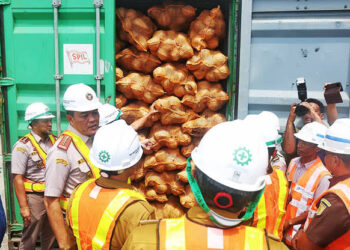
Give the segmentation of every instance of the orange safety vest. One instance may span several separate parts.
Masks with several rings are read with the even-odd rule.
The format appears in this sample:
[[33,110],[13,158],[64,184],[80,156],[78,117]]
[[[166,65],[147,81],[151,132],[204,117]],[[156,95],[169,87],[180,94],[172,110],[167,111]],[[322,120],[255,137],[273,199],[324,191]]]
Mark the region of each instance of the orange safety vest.
[[[45,188],[45,183],[43,182],[35,182],[29,179],[25,178],[23,179],[25,191],[28,192],[44,192]],[[31,143],[37,152],[44,165],[45,168],[46,166],[46,159],[47,155],[46,153],[37,142],[34,137],[31,133],[29,133],[22,138],[28,138]],[[56,140],[55,136],[54,136],[50,134],[49,137],[50,140],[53,146]]]
[[[298,216],[309,209],[314,199],[314,195],[321,180],[325,175],[331,175],[327,169],[324,166],[319,156],[316,161],[305,172],[299,179],[296,183],[292,182],[291,187],[291,200],[287,206],[286,219],[287,221]],[[299,229],[301,225],[299,224],[289,228],[286,233],[286,243],[290,245],[294,236]],[[294,173],[297,167],[295,161],[292,170],[288,176],[288,180],[293,180]]]
[[[86,162],[90,169],[92,174],[92,179],[96,179],[100,177],[100,170],[95,166],[94,166],[90,160],[89,155],[90,150],[80,137],[72,132],[68,130],[67,130],[62,133],[60,137],[67,136],[68,136],[73,139],[72,140],[75,147],[82,156]],[[61,196],[59,200],[61,208],[64,212],[66,211],[68,202],[68,198]]]
[[183,250],[200,249],[202,250],[207,249],[252,249],[256,250],[263,249],[268,249],[265,232],[261,229],[247,226],[240,226],[232,228],[223,229],[214,227],[208,227],[191,221],[184,216],[183,217],[174,219],[165,219],[160,221],[158,229],[159,249],[179,249]]
[[128,189],[121,188],[115,189],[105,189],[97,186],[94,179],[89,179],[78,187],[71,197],[72,203],[69,213],[69,222],[74,234],[79,249],[110,249],[110,242],[118,216],[123,212],[126,207],[134,201],[145,200],[145,198],[138,192]]
[[[315,214],[317,213],[317,205],[324,196],[329,193],[332,193],[338,196],[343,202],[347,209],[350,215],[350,178],[349,178],[344,181],[338,183],[334,186],[328,190],[323,193],[320,197],[314,201],[309,211],[308,217],[304,227],[304,231],[306,231]],[[334,241],[325,248],[326,249],[343,249],[350,248],[350,231],[349,231]]]
[[283,234],[283,227],[285,220],[286,209],[285,211],[288,194],[288,184],[287,180],[283,171],[278,169],[274,169],[272,173],[267,176],[266,184],[264,192],[254,212],[253,226],[262,229],[266,229],[269,237],[276,240],[282,240]]

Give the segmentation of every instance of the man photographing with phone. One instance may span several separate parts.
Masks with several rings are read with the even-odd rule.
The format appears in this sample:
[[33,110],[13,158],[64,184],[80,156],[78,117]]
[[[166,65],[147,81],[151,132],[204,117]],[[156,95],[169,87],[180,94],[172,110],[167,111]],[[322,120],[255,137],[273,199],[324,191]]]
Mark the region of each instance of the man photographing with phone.
[[282,144],[282,147],[284,151],[290,159],[296,154],[296,147],[297,143],[294,134],[296,132],[294,123],[297,116],[300,116],[302,121],[303,125],[314,121],[319,122],[323,124],[324,112],[324,106],[321,101],[313,98],[307,98],[307,92],[305,80],[304,78],[298,78],[296,83],[298,91],[298,96],[301,102],[292,104],[287,122]]

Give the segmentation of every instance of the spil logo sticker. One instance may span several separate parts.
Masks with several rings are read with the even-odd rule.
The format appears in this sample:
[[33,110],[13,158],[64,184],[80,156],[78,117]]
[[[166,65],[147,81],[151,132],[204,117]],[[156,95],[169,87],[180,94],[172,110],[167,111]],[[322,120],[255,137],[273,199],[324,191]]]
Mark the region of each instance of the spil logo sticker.
[[99,159],[104,163],[106,163],[110,160],[110,156],[108,152],[103,150],[104,151],[100,151],[99,155]]
[[239,147],[241,148],[236,149],[234,153],[234,160],[237,164],[242,166],[247,165],[248,165],[251,160],[252,160],[252,156],[249,150],[244,147]]

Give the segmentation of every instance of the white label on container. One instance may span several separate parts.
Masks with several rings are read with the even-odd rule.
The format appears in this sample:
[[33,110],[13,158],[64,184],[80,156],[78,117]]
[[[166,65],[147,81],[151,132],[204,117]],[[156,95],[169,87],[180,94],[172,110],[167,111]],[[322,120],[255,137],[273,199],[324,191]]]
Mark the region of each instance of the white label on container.
[[64,44],[63,48],[64,58],[64,74],[81,74],[88,75],[93,74],[93,44]]

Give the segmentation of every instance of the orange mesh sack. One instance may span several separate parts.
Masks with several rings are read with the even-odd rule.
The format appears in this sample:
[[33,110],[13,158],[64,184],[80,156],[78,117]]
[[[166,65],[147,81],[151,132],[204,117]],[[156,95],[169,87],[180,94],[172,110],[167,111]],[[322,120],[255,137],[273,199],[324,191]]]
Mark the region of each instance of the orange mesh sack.
[[185,189],[185,193],[179,196],[181,205],[186,208],[191,208],[197,205],[197,202],[195,198],[191,189],[190,185],[187,185]]
[[211,10],[206,10],[202,11],[198,18],[192,22],[190,27],[189,34],[192,46],[198,51],[206,48],[213,49],[217,48],[219,45],[219,41],[225,37],[225,23],[223,15],[221,11],[220,6]]
[[196,118],[199,117],[198,115],[191,110],[190,109],[186,109],[181,103],[181,102],[177,97],[173,96],[168,96],[170,97],[165,97],[157,100],[155,103],[155,107],[161,114],[161,122],[163,125],[180,124],[184,123],[185,122]]
[[177,61],[183,59],[187,59],[192,57],[194,53],[189,40],[186,34],[176,32],[171,30],[167,31],[160,30],[155,32],[152,38],[147,41],[147,45],[150,51],[160,59],[163,61]]
[[125,77],[121,79],[116,82],[118,89],[121,92],[128,98],[135,98],[143,101],[146,103],[152,103],[160,96],[164,95],[164,91],[161,85],[154,82],[151,76],[138,73],[130,73]]
[[226,119],[224,115],[219,113],[215,113],[209,110],[205,110],[201,116],[200,118],[193,120],[187,122],[182,125],[182,131],[191,135],[191,136],[200,137],[204,135],[209,129],[218,124],[222,122],[226,121]]
[[192,58],[187,61],[186,66],[194,75],[198,80],[205,79],[211,82],[217,82],[221,80],[226,79],[230,74],[229,69],[227,63],[227,57],[219,51],[213,51],[204,49],[199,52],[195,54]]
[[176,196],[180,195],[185,193],[185,187],[183,183],[181,181],[177,180],[176,173],[172,172],[165,172],[161,173],[151,172],[153,171],[146,173],[145,179],[145,183],[146,187],[152,187],[157,193],[162,194],[167,193],[171,193]]
[[193,139],[192,137],[191,143],[189,145],[185,146],[182,147],[181,150],[182,155],[186,157],[187,159],[190,156],[194,148],[199,145],[200,139],[201,138],[198,138],[194,137]]
[[115,106],[120,109],[122,107],[127,103],[127,101],[126,97],[122,94],[117,94],[115,100],[116,105]]
[[156,123],[151,129],[150,134],[150,138],[152,138],[154,142],[154,146],[152,148],[153,151],[157,151],[162,147],[164,146],[169,148],[174,149],[181,145],[181,146],[188,145],[191,141],[191,137],[187,134],[183,133],[180,126],[174,126],[170,125],[166,126],[162,126],[160,123]]
[[[149,109],[148,105],[140,101],[136,101],[138,102],[131,103],[126,106],[121,108],[122,114],[121,118],[125,120],[128,124],[130,124],[149,113]],[[158,113],[154,113],[156,114],[153,114],[149,117],[144,125],[146,127],[151,127],[155,121],[159,120],[160,116],[160,114]]]
[[134,185],[139,192],[148,200],[151,201],[157,201],[163,203],[168,201],[167,195],[165,194],[158,194],[153,188],[144,186],[144,183],[140,182],[141,183],[134,183]]
[[154,208],[155,209],[155,213],[156,219],[176,218],[182,217],[185,213],[183,210],[183,209],[179,203],[177,198],[173,196],[170,196],[167,203],[160,203],[154,202],[150,203]]
[[115,72],[116,81],[124,77],[124,73],[121,68],[116,67]]
[[169,94],[174,94],[179,97],[181,97],[187,94],[192,95],[196,93],[197,89],[197,85],[195,81],[193,76],[190,74],[185,65],[181,64],[175,64],[168,63],[156,68],[153,72],[153,74],[155,81],[161,84],[165,91]]
[[121,27],[119,27],[119,35],[120,39],[128,42],[134,45],[138,50],[143,51],[147,51],[147,41],[153,34],[156,29],[156,27],[149,17],[145,16],[140,12],[133,9],[118,8],[116,11],[117,16],[120,22],[116,22],[121,24]]
[[144,168],[144,159],[141,159],[137,164],[136,170],[135,171],[132,176],[130,176],[131,181],[139,181],[144,178],[148,170]]
[[229,96],[226,92],[222,90],[222,87],[220,83],[212,84],[207,81],[202,81],[198,83],[198,91],[195,96],[189,95],[185,95],[182,100],[182,103],[187,106],[192,108],[197,113],[201,112],[207,107],[213,111],[217,111],[229,100]]
[[126,42],[123,41],[119,39],[118,35],[116,38],[115,51],[117,53],[122,50],[122,49],[126,47]]
[[183,169],[186,165],[186,158],[181,155],[179,151],[179,149],[173,149],[163,148],[165,149],[161,149],[154,154],[152,155],[146,156],[144,166],[146,168],[151,168],[158,172],[170,171],[178,169]]
[[194,18],[196,14],[196,9],[189,5],[171,4],[164,7],[151,7],[147,12],[149,16],[153,18],[162,29],[167,29],[171,30],[178,31],[184,30],[188,28],[189,24]]
[[138,71],[144,73],[151,73],[155,68],[161,64],[161,61],[151,54],[144,52],[139,51],[133,47],[131,48],[127,48],[122,51],[116,55],[116,62],[121,66],[126,69],[130,71]]

